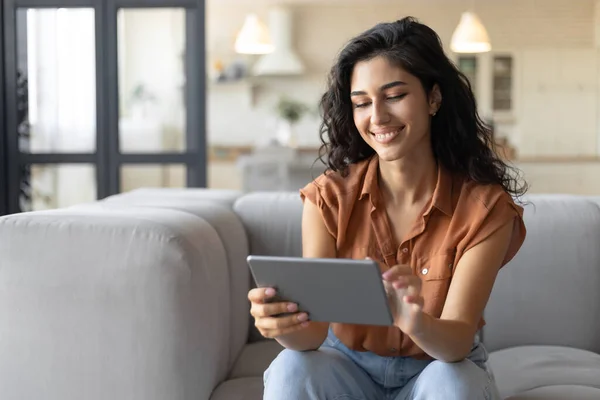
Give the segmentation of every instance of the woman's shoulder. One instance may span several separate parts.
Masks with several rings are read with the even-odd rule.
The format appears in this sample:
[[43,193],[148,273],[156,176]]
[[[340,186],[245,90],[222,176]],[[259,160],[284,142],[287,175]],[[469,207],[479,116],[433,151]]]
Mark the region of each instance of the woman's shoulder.
[[329,169],[317,177],[299,191],[307,198],[309,193],[314,193],[324,197],[329,200],[333,200],[347,194],[353,194],[361,190],[368,167],[369,163],[369,158],[349,165],[345,175],[338,171],[334,171]]
[[500,184],[484,184],[465,180],[462,185],[462,189],[454,213],[454,217],[461,222],[463,227],[462,252],[466,251],[485,240],[507,223],[513,221],[513,232],[505,258],[502,262],[502,266],[512,259],[523,244],[526,234],[526,230],[523,218],[523,207],[519,205],[507,189]]
[[461,183],[460,197],[459,204],[462,202],[465,207],[475,207],[490,210],[499,204],[520,208],[516,203],[515,200],[507,190],[500,184],[485,184],[466,179],[463,179]]
[[339,228],[340,220],[343,225],[348,221],[349,216],[356,203],[357,195],[362,188],[364,179],[369,162],[366,160],[349,165],[346,174],[330,170],[322,174],[315,179],[299,191],[303,202],[307,199],[319,208],[323,220],[330,234],[337,239],[339,230],[344,228]]

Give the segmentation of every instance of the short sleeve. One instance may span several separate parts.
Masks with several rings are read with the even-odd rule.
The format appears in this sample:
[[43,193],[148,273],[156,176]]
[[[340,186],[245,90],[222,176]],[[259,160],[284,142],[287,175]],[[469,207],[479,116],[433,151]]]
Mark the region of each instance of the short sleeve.
[[300,194],[303,204],[307,199],[319,208],[322,218],[329,233],[337,240],[338,236],[338,208],[335,196],[332,196],[328,187],[327,180],[322,177],[307,184],[304,188],[300,189]]
[[513,231],[510,243],[505,257],[501,265],[501,267],[511,261],[520,249],[526,237],[526,230],[523,219],[523,208],[515,203],[509,195],[504,192],[489,199],[481,199],[484,203],[477,211],[473,213],[473,222],[470,228],[466,245],[463,252],[467,251],[471,248],[482,242],[508,223],[513,221]]

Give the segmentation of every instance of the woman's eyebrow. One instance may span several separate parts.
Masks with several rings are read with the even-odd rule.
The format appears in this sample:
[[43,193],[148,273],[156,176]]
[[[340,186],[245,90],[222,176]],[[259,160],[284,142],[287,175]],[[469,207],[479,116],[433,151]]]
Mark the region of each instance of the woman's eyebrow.
[[[397,86],[406,85],[406,83],[402,81],[392,81],[394,82],[387,83],[381,86],[379,89],[381,91],[392,88]],[[367,93],[364,91],[351,91],[350,96],[366,95]]]

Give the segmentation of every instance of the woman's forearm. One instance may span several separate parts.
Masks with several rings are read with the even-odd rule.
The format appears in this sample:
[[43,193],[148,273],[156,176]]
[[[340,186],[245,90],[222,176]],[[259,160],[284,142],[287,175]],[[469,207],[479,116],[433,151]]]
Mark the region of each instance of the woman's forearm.
[[460,361],[467,357],[471,350],[474,338],[474,333],[472,327],[466,322],[438,319],[423,313],[423,321],[418,332],[414,332],[409,334],[412,340],[426,353],[432,357],[441,361],[448,362],[455,362]]

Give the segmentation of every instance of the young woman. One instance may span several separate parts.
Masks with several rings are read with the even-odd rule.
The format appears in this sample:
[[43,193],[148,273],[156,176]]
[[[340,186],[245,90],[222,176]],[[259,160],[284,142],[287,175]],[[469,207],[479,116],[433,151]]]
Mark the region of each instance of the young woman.
[[[394,315],[394,326],[386,327],[310,322],[310,316],[299,312],[295,303],[264,303],[274,292],[273,288],[250,290],[251,312],[262,335],[278,340],[285,348],[265,373],[265,399],[281,400],[320,399],[440,399],[445,400],[498,399],[493,377],[486,366],[487,352],[479,340],[478,331],[484,324],[482,315],[499,269],[514,257],[526,237],[521,208],[512,200],[525,192],[506,164],[493,152],[491,132],[478,116],[474,97],[467,80],[445,55],[439,38],[433,30],[409,17],[396,22],[380,24],[351,40],[342,51],[330,74],[328,91],[322,96],[322,135],[329,171],[301,190],[304,206],[302,225],[304,257],[370,258],[379,261]],[[272,317],[283,312],[294,312],[290,317]]]

